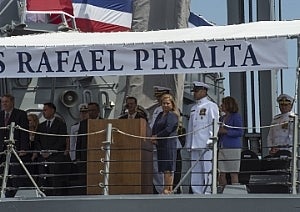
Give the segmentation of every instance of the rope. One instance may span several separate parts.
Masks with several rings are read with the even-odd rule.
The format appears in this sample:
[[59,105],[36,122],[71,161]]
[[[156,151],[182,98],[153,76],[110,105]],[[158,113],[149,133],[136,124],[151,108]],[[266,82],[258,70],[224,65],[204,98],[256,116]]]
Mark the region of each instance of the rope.
[[187,135],[192,134],[196,132],[207,128],[213,125],[211,124],[203,127],[190,132],[188,132],[184,134],[174,136],[164,137],[155,137],[157,138],[149,137],[139,136],[127,133],[116,128],[114,128],[112,129],[119,133],[127,136],[141,139],[145,139],[156,140],[166,139],[177,138],[182,137]]
[[[111,129],[115,132],[118,133],[135,138],[144,139],[159,139],[176,138],[188,135],[202,130],[212,126],[212,124],[208,125],[190,132],[176,136],[164,137],[154,138],[134,135],[124,132],[117,128]],[[22,130],[26,132],[29,132],[42,135],[53,136],[63,136],[67,137],[74,136],[83,136],[94,135],[106,132],[106,129],[94,132],[82,134],[74,135],[61,135],[45,133],[35,132],[25,129],[19,126],[15,126],[16,129]],[[38,164],[43,165],[62,164],[60,165],[67,164],[81,163],[85,164],[87,162],[100,162],[96,160],[88,160],[90,161],[63,162],[65,161],[57,162],[48,162],[50,161],[44,162],[39,163],[35,162],[24,163],[27,165],[36,165]],[[50,178],[53,177],[77,176],[84,176],[87,174],[79,172],[80,173],[58,173],[35,175],[33,176],[46,177]],[[99,187],[99,185],[68,185],[64,187],[50,187],[42,186],[41,189],[60,189],[64,188],[65,189],[95,187]],[[127,171],[123,173],[113,172],[108,173],[114,175],[123,174],[130,174],[128,175],[139,174],[135,172],[131,172],[127,170]],[[280,124],[275,124],[267,126],[261,127],[259,128],[268,128],[283,125],[289,122],[285,122]],[[25,174],[20,176],[15,175],[9,175],[9,178],[26,178]],[[231,126],[224,124],[222,125],[230,128],[234,128],[249,129],[244,127],[239,127]],[[131,161],[132,160],[128,160],[118,161],[110,160],[110,162],[135,162],[135,160]],[[115,186],[129,186],[127,185],[122,185],[116,184],[114,185],[108,185],[112,187]],[[99,176],[99,172],[89,174],[92,175]],[[11,189],[11,187],[7,187],[7,190]],[[1,129],[7,129],[7,127],[2,128]],[[102,171],[102,175],[106,173]],[[147,172],[142,173],[147,175]],[[98,148],[94,149],[98,151]],[[1,155],[6,153],[0,153]],[[241,173],[245,173],[242,170]],[[209,160],[203,160],[206,161],[211,161]],[[147,185],[141,185],[144,186],[149,186]],[[86,151],[91,151],[90,149]],[[184,159],[180,161],[185,161]],[[136,186],[141,186],[140,184]],[[60,151],[63,152],[65,151]],[[17,188],[12,188],[15,189]]]
[[19,126],[18,124],[16,127],[16,129],[22,130],[26,132],[35,134],[49,136],[66,137],[75,137],[84,136],[93,135],[100,134],[106,131],[106,129],[94,132],[85,133],[83,134],[72,135],[66,134],[68,135],[58,134],[44,133],[33,131],[28,130]]
[[[141,136],[134,135],[123,131],[117,128],[113,128],[113,132],[114,131],[123,135],[130,137],[141,139],[158,140],[167,139],[178,138],[186,136],[202,130],[212,126],[212,124],[211,124],[209,125],[208,125],[190,132],[175,136],[163,137],[159,137],[155,138],[151,137]],[[16,125],[15,128],[30,133],[42,135],[47,136],[67,137],[86,136],[100,134],[106,132],[106,129],[101,130],[99,131],[86,133],[82,134],[72,135],[66,135],[56,134],[42,133],[28,130],[19,126],[20,125]],[[250,129],[260,129],[269,128],[282,125],[289,123],[290,122],[283,122],[283,123],[264,126],[258,127],[240,127],[227,125],[223,123],[219,123],[219,125],[235,129],[245,129],[243,130]],[[0,131],[2,129],[8,129],[8,127],[0,127]],[[4,151],[0,153],[0,155],[6,154]]]
[[[211,124],[208,125],[203,127],[186,133],[180,135],[165,137],[156,137],[156,138],[144,136],[140,136],[128,133],[121,130],[117,128],[113,128],[113,132],[114,131],[123,135],[130,137],[141,139],[158,140],[167,139],[178,138],[186,136],[197,132],[205,129],[213,125]],[[20,125],[16,125],[15,128],[30,133],[42,135],[47,136],[67,137],[71,137],[95,135],[100,134],[106,132],[106,129],[105,129],[98,131],[81,134],[73,135],[54,134],[37,132],[28,130],[19,126]],[[223,123],[220,122],[219,125],[235,129],[245,129],[243,130],[250,129],[262,129],[269,128],[282,125],[289,123],[290,122],[284,122],[279,124],[275,124],[258,127],[240,127],[227,125]],[[7,127],[0,127],[0,129],[7,129]],[[0,153],[0,155],[2,154],[4,153]]]
[[[202,130],[212,126],[212,124],[211,124],[187,133],[175,136],[163,137],[158,137],[156,138],[144,136],[139,136],[135,135],[122,131],[121,130],[117,128],[113,128],[113,132],[114,131],[123,135],[130,137],[141,139],[158,140],[167,139],[178,138],[186,136]],[[86,133],[82,134],[72,135],[68,135],[54,134],[37,132],[28,130],[17,125],[15,128],[30,133],[42,135],[47,136],[67,137],[71,137],[95,135],[100,134],[106,132],[106,129],[101,130],[99,131]],[[250,129],[260,129],[269,128],[282,125],[289,123],[290,122],[283,122],[283,123],[264,126],[258,127],[240,127],[227,125],[223,123],[218,124],[229,128],[238,129],[245,129],[243,130]],[[0,131],[2,129],[8,129],[8,127],[0,127]],[[0,152],[0,156],[1,155],[5,154],[5,152]]]
[[257,127],[249,127],[251,128],[247,127],[240,127],[227,125],[223,123],[219,123],[221,124],[221,126],[229,127],[227,128],[240,129],[260,129],[271,128],[277,126],[283,125],[289,123],[289,121],[281,123],[278,124],[274,124],[265,126]]
[[[158,138],[149,137],[139,136],[127,133],[116,128],[114,128],[112,129],[119,133],[130,137],[142,139],[148,139],[152,140],[152,139],[156,140],[165,139],[177,138],[185,136],[200,131],[209,127],[213,125],[211,124],[206,126],[205,126],[201,128],[197,129],[193,131],[187,132],[187,133],[175,136],[165,137],[156,137]],[[285,122],[278,124],[274,124],[265,126],[257,127],[240,127],[227,125],[223,123],[220,122],[219,125],[224,126],[229,128],[238,129],[261,129],[270,128],[282,125],[289,123],[290,122]]]

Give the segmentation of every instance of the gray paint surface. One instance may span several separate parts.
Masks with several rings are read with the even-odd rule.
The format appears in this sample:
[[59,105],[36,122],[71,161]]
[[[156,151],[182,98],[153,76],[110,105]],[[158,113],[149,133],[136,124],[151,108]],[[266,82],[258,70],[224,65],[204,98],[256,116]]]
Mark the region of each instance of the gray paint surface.
[[112,212],[119,211],[142,212],[165,211],[180,212],[184,211],[188,212],[197,211],[237,211],[250,212],[257,211],[287,211],[291,212],[300,210],[300,196],[298,195],[253,194],[241,195],[234,194],[230,195],[219,194],[217,195],[122,195],[73,197],[60,197],[34,198],[12,199],[0,199],[0,211],[10,212],[23,211],[63,212],[71,211],[74,212],[81,212],[85,211],[92,212]]

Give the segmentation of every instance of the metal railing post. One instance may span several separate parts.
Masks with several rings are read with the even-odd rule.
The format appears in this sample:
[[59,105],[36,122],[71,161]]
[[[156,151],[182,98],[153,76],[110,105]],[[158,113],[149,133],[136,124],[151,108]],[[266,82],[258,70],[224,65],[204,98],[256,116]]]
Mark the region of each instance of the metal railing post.
[[110,161],[110,148],[112,141],[111,142],[112,136],[112,125],[110,122],[107,127],[106,136],[106,141],[102,142],[105,144],[105,148],[106,152],[105,153],[104,170],[104,195],[109,195],[109,179]]
[[15,122],[11,122],[11,123],[9,126],[9,140],[5,140],[5,141],[7,144],[6,157],[4,172],[2,181],[1,194],[1,198],[5,198],[5,194],[6,190],[8,177],[9,171],[10,162],[11,158],[11,154],[13,154],[17,159],[19,163],[29,178],[31,182],[32,182],[40,197],[45,197],[46,195],[41,191],[23,162],[14,148],[15,142],[14,138]]
[[297,169],[298,153],[298,123],[299,125],[298,119],[298,115],[294,115],[293,117],[294,121],[294,126],[293,143],[293,149],[292,166],[292,194],[297,194],[297,177],[298,173]]
[[213,133],[214,133],[212,138],[213,142],[213,153],[212,170],[212,194],[217,194],[217,180],[218,176],[217,171],[217,167],[218,163],[217,158],[218,154],[217,156],[218,140],[217,136],[218,130],[218,123],[214,118],[213,123]]

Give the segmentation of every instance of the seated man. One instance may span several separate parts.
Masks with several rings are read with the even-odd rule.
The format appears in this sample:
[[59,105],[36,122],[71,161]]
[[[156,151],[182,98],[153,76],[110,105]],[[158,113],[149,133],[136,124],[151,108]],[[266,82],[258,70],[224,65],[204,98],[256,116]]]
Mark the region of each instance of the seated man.
[[290,96],[286,94],[281,94],[277,99],[278,105],[279,103],[279,108],[281,113],[275,116],[271,124],[272,126],[269,131],[268,137],[267,138],[267,142],[269,150],[269,153],[271,157],[275,155],[279,150],[287,150],[291,151],[292,150],[293,140],[293,118],[292,118],[294,114],[291,110],[292,110],[294,99]]

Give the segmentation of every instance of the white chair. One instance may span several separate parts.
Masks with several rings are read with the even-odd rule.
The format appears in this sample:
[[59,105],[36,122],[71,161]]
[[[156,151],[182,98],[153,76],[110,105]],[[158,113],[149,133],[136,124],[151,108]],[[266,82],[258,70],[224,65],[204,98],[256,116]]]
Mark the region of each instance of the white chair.
[[66,31],[70,29],[77,29],[76,25],[75,18],[73,15],[73,10],[72,1],[70,0],[50,0],[46,1],[36,0],[20,0],[20,7],[21,23],[26,23],[26,15],[31,14],[40,15],[45,15],[49,16],[48,23],[54,23],[59,25],[58,30],[62,31]]

